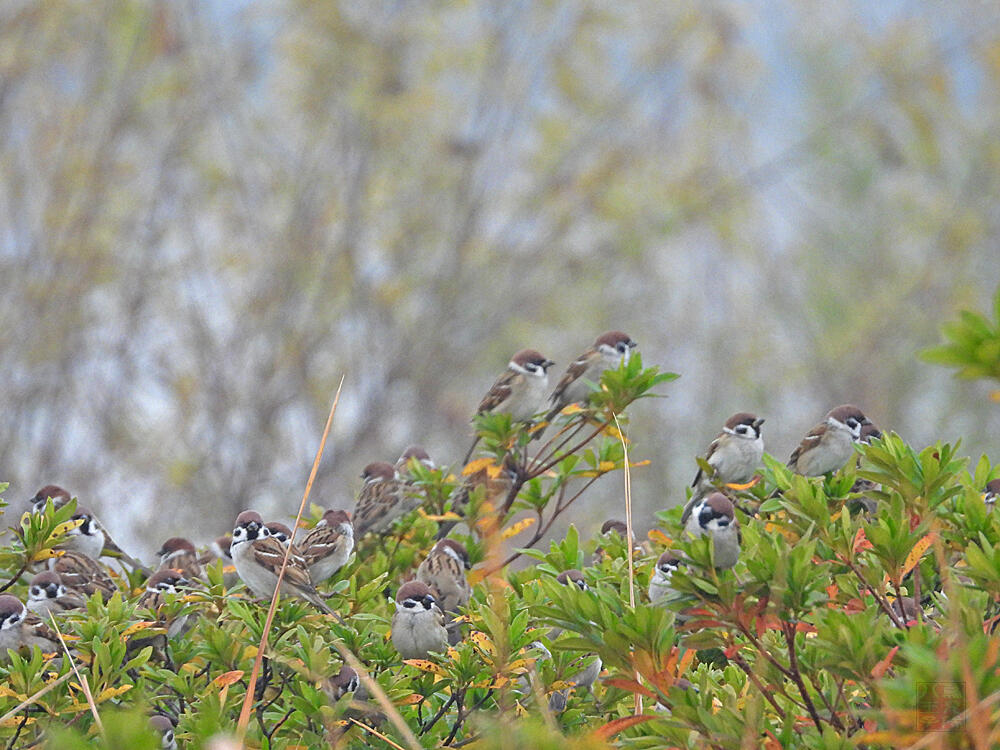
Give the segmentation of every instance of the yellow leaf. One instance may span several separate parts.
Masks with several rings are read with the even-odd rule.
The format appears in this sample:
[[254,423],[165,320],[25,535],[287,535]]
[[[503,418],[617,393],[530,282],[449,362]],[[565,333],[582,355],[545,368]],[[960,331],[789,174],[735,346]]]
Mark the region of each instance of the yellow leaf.
[[495,655],[496,651],[495,647],[490,638],[484,633],[480,631],[474,631],[469,636],[469,640],[471,640],[474,645],[482,650]]
[[441,666],[431,661],[419,659],[405,659],[404,663],[414,667],[421,671],[432,673],[444,677],[447,673]]
[[604,427],[603,432],[605,434],[627,444],[631,443],[620,431],[614,424],[609,424]]
[[901,573],[901,577],[905,577],[917,564],[923,555],[931,545],[936,537],[936,532],[930,532],[918,541],[905,559]]
[[472,461],[465,466],[462,471],[463,476],[467,476],[487,469],[491,466],[495,466],[495,460],[490,457],[484,457]]
[[456,513],[451,511],[438,515],[427,514],[422,508],[418,508],[419,515],[429,520],[440,522],[443,521],[463,521],[462,517]]
[[243,650],[243,658],[248,659],[255,659],[257,655],[258,651],[258,647],[253,645],[247,645]]
[[562,680],[559,680],[552,683],[549,688],[552,692],[559,690],[563,690],[571,688],[576,687],[576,683],[571,682]]
[[17,693],[5,685],[0,684],[0,697],[7,697],[12,698],[20,702],[26,700],[27,696],[24,694]]
[[651,464],[651,460],[646,459],[641,461],[633,462],[629,463],[630,468],[636,468],[643,467],[647,466]]
[[585,410],[577,403],[572,404],[568,405],[561,410],[560,414],[565,415],[570,415],[578,413]]
[[95,703],[101,703],[111,698],[117,697],[132,689],[131,683],[117,687],[109,687],[103,690],[95,699]]
[[401,706],[412,705],[419,703],[423,700],[423,696],[416,693],[412,693],[396,701],[395,700],[395,705]]
[[122,634],[122,638],[127,638],[141,631],[157,625],[157,623],[152,621],[141,621],[135,623],[127,628]]
[[521,533],[521,532],[535,524],[537,519],[534,517],[529,516],[515,523],[503,531],[501,535],[501,539],[508,539]]
[[601,461],[598,466],[598,470],[601,472],[609,472],[614,470],[616,466],[614,462],[610,461]]
[[990,399],[995,402],[1000,402],[1000,390],[995,390],[990,393],[989,396]]
[[32,561],[41,561],[61,556],[64,554],[64,550],[43,549],[35,553],[32,557]]
[[9,718],[2,722],[0,722],[0,726],[5,727],[12,727],[24,725],[25,726],[29,726],[36,723],[36,719],[33,717],[26,718],[21,716],[15,716],[10,718]]

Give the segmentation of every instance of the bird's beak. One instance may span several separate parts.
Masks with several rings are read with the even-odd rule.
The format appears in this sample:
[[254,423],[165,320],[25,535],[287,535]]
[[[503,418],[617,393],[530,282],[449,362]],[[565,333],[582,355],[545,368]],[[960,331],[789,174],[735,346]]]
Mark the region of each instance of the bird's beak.
[[765,422],[765,418],[759,418],[753,422],[753,426],[755,429],[759,429],[761,425]]
[[547,369],[555,364],[554,360],[549,360],[547,359],[543,361],[542,365],[543,369]]

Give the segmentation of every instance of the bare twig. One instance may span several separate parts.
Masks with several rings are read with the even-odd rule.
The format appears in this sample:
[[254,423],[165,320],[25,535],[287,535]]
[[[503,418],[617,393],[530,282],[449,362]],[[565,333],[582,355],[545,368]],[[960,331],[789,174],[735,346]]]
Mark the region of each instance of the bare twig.
[[240,738],[245,736],[254,699],[254,689],[266,649],[269,631],[273,620],[279,598],[281,584],[292,548],[295,535],[311,490],[332,424],[344,381],[343,375],[338,386],[303,496],[295,522],[292,528],[292,536],[284,557],[264,624],[262,636],[247,687],[237,726],[237,733]]

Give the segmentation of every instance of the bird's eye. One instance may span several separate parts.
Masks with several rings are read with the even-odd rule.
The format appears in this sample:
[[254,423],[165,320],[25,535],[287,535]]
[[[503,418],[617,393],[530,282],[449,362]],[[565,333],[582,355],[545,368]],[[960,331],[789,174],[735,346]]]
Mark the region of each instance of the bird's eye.
[[628,347],[626,343],[624,342],[619,342],[616,347],[618,352],[623,353],[627,351]]
[[526,369],[530,372],[536,372],[539,366],[534,363],[528,362],[530,363],[526,363],[525,368]]
[[745,435],[749,433],[749,428],[745,425],[741,425],[736,428],[736,433]]
[[41,591],[42,590],[37,587],[32,587],[30,592],[32,597],[33,596],[37,596],[41,595]]
[[852,429],[858,427],[859,423],[854,417],[850,417],[847,421],[848,426],[852,428]]

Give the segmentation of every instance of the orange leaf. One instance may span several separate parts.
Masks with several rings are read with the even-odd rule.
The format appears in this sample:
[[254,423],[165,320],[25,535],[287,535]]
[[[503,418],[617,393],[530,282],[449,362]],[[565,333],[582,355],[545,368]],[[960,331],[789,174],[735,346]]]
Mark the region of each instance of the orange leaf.
[[671,539],[664,534],[660,529],[650,529],[647,535],[650,540],[651,541],[659,543],[669,547],[672,543]]
[[681,658],[678,665],[676,675],[681,678],[693,662],[696,652],[692,649],[688,649]]
[[885,658],[877,663],[871,670],[872,678],[879,679],[884,675],[896,653],[899,649],[899,646],[894,646]]
[[758,484],[761,480],[761,475],[755,475],[749,482],[744,484],[732,483],[727,484],[726,487],[735,490],[740,491],[749,489]]
[[220,675],[213,680],[213,683],[220,687],[231,685],[237,682],[244,676],[244,670],[233,670]]
[[536,517],[530,516],[515,523],[503,531],[501,535],[501,539],[508,539],[515,536],[536,523]]
[[613,720],[603,725],[593,733],[596,738],[607,740],[622,731],[638,724],[644,723],[657,717],[649,715],[632,715]]
[[901,573],[901,577],[906,576],[917,564],[923,555],[931,545],[936,537],[936,532],[930,532],[918,541],[905,559]]
[[395,701],[395,705],[401,706],[412,705],[419,703],[424,699],[420,694],[412,693],[411,694]]

